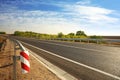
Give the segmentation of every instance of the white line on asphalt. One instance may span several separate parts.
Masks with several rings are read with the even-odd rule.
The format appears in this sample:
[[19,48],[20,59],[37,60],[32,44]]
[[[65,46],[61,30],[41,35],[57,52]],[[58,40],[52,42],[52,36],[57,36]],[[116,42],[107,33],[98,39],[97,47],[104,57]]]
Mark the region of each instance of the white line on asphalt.
[[39,50],[41,50],[52,55],[63,59],[76,64],[84,67],[95,71],[108,76],[116,79],[120,80],[120,77],[114,75],[103,71],[92,67],[78,62],[72,60],[68,58],[66,58],[62,56],[58,55],[48,51],[34,46],[29,44],[22,41],[21,42],[23,43],[30,46]]
[[[68,73],[56,66],[46,60],[40,56],[36,54],[27,48],[27,50],[29,50],[31,54],[34,58],[48,69],[54,73],[56,75],[62,80],[78,80],[78,79]],[[82,80],[81,78],[80,80]]]

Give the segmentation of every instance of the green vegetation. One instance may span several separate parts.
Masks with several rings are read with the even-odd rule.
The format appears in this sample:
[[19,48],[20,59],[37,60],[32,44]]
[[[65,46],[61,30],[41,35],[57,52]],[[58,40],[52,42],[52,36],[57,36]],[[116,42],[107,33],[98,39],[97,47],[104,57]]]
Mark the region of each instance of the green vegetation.
[[32,38],[40,39],[49,40],[54,40],[69,41],[79,42],[90,43],[98,43],[96,44],[100,43],[99,44],[103,43],[103,41],[99,39],[103,39],[101,38],[103,37],[94,35],[92,36],[88,36],[83,32],[85,31],[77,31],[75,35],[75,33],[70,33],[66,35],[61,32],[56,35],[50,34],[46,34],[38,33],[30,31],[22,32],[24,31],[15,31],[14,34],[14,36],[18,36]]
[[98,36],[94,35],[89,37],[92,39],[102,39],[102,36]]
[[85,31],[77,31],[76,34],[76,36],[88,36],[83,32]]
[[0,32],[0,34],[6,34],[6,32]]
[[14,34],[16,36],[26,37],[31,38],[44,39],[51,39],[64,38],[78,38],[85,39],[89,38],[94,39],[102,39],[102,37],[100,36],[88,36],[83,32],[85,31],[77,31],[75,35],[75,33],[70,33],[66,35],[61,32],[56,35],[49,34],[35,33],[37,32],[27,31],[26,32],[20,31],[15,31]]
[[16,36],[27,37],[32,38],[45,39],[50,39],[63,38],[87,38],[87,35],[82,31],[77,31],[75,35],[75,33],[70,33],[66,35],[61,32],[56,35],[49,34],[45,34],[37,33],[29,31],[24,32],[22,31],[15,31],[14,34]]
[[15,36],[19,36],[24,37],[32,38],[45,39],[57,38],[57,36],[55,35],[45,34],[37,33],[29,31],[24,32],[20,31],[15,31],[14,34]]
[[59,38],[63,38],[64,36],[65,35],[61,32],[59,33],[58,33],[57,37]]

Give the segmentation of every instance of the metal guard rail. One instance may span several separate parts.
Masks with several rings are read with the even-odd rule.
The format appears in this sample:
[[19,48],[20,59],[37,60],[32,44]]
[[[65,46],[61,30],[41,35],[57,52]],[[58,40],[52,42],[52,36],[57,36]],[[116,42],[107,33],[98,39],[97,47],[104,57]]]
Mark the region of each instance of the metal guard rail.
[[83,41],[81,40],[85,41],[89,41],[87,42],[92,41],[102,41],[115,42],[120,42],[120,39],[93,39],[85,38],[87,39],[77,38],[58,38],[54,39],[50,39],[53,40],[70,40],[75,41],[73,40]]
[[20,50],[25,51],[26,51],[25,47],[17,40],[15,39],[11,39],[19,46]]
[[[13,80],[17,80],[17,73],[16,68],[17,64],[16,66],[17,62],[17,60],[20,60],[20,56],[17,56],[16,54],[16,50],[19,49],[23,52],[28,50],[25,49],[25,48],[18,40],[14,39],[9,39],[12,40],[14,43],[14,49],[13,62]],[[16,46],[19,46],[19,48],[16,48]],[[23,70],[23,67],[21,67],[22,68]],[[20,62],[22,63],[22,61]],[[20,65],[22,66],[22,64]],[[22,57],[21,56],[21,58],[22,58]],[[29,68],[30,68],[30,67],[29,66]]]

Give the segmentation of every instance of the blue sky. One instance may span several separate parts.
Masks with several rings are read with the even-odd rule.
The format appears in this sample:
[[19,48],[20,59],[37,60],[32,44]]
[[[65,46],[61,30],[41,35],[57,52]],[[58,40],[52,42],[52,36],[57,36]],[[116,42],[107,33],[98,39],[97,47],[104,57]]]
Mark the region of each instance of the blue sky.
[[22,31],[31,31],[41,33],[56,34],[60,32],[62,32],[65,34],[67,34],[71,32],[75,32],[74,33],[79,30],[83,30],[88,35],[103,35],[120,36],[120,4],[119,6],[120,0],[0,0],[0,31],[5,31],[8,33],[12,33],[17,30]]

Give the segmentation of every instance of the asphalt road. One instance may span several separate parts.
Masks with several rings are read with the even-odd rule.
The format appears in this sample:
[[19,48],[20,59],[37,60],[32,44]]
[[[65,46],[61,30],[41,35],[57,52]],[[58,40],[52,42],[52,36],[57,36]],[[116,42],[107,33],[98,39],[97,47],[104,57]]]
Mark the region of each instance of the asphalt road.
[[[30,45],[28,45],[23,43],[23,45],[36,53],[54,64],[63,69],[74,76],[79,79],[86,80],[120,80],[120,48],[118,47],[111,47],[100,45],[92,44],[88,44],[68,42],[64,42],[52,41],[42,40],[30,39],[26,38],[14,37],[16,39],[26,43],[30,44]],[[63,59],[59,57],[57,57],[47,53],[47,52],[42,51],[35,48],[36,47],[39,48],[40,48],[61,56],[65,58],[70,59],[70,60]],[[32,47],[32,46],[36,46],[34,47]]]

